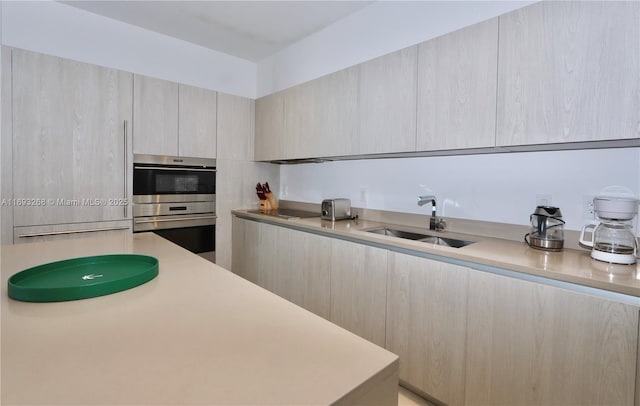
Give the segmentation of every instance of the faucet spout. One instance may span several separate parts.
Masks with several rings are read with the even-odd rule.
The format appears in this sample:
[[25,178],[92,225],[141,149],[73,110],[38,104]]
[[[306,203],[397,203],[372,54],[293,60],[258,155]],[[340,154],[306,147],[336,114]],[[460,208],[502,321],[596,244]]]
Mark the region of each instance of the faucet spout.
[[437,208],[436,197],[433,195],[423,195],[418,197],[417,205],[422,206],[431,202],[432,210],[429,227],[430,230],[441,231],[445,229],[446,223],[444,219],[438,218],[436,214]]
[[437,205],[436,201],[436,197],[433,195],[426,195],[422,196],[418,196],[418,200],[417,205],[422,206],[428,203],[431,203],[432,207],[432,216],[436,216]]

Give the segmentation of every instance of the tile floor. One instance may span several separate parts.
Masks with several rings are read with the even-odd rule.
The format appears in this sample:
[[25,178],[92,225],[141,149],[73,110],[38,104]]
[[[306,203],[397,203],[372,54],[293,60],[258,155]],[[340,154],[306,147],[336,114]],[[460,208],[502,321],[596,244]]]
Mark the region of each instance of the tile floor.
[[424,399],[410,391],[400,386],[399,385],[398,396],[398,406],[431,406],[431,404]]

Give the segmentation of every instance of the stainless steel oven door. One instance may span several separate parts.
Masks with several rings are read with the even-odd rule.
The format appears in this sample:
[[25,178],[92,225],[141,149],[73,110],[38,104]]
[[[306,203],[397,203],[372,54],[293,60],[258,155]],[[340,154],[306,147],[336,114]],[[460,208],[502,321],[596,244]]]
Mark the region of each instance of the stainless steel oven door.
[[215,263],[215,237],[216,215],[212,213],[206,213],[202,214],[180,215],[162,216],[142,217],[134,218],[134,232],[150,231],[192,252],[197,254],[210,261]]

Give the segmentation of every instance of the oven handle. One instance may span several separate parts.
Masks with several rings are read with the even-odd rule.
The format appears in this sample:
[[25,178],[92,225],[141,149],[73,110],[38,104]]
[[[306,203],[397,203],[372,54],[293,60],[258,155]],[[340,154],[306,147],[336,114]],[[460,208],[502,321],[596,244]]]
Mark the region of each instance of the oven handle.
[[187,217],[180,217],[168,218],[166,219],[162,218],[153,220],[141,219],[143,220],[136,219],[133,221],[137,224],[140,224],[160,222],[183,221],[197,220],[212,219],[217,219],[217,216],[213,215],[214,216],[205,216],[195,217],[191,216]]
[[139,169],[143,170],[148,169],[158,170],[173,171],[190,171],[211,172],[216,172],[216,169],[204,168],[192,168],[172,167],[150,166],[135,166],[134,164],[134,169]]

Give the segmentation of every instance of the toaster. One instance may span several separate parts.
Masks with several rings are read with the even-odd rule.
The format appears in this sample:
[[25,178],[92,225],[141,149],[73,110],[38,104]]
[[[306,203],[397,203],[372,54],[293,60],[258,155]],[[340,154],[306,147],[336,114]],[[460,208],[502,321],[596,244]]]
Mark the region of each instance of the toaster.
[[321,208],[321,219],[326,220],[337,221],[335,220],[351,219],[351,204],[350,199],[342,198],[337,199],[327,199],[322,201]]

